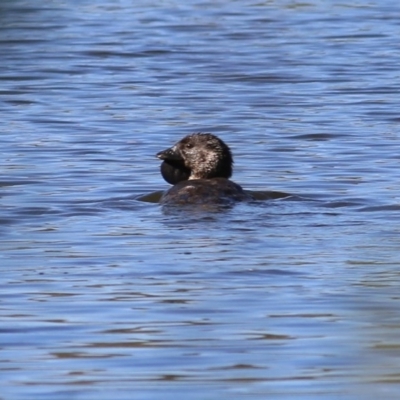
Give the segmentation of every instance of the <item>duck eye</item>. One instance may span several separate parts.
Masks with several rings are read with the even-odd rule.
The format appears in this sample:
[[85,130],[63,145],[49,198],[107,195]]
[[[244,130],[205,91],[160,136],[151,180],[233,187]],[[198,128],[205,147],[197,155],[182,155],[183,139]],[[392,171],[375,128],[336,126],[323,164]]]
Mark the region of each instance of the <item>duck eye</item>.
[[190,149],[193,148],[193,144],[189,143],[186,143],[185,147],[186,149]]

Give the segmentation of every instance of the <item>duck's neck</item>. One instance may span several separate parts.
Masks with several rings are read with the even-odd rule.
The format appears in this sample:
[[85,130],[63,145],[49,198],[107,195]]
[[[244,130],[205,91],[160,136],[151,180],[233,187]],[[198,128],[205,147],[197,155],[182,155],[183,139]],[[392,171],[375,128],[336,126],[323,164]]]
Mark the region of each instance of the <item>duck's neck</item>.
[[191,174],[188,179],[189,180],[207,179],[207,178],[199,174],[191,173]]

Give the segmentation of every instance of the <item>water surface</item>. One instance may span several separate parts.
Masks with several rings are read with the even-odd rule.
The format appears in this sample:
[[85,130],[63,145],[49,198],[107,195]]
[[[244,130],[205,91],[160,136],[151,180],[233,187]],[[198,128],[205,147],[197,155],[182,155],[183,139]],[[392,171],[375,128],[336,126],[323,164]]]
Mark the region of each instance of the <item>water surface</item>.
[[[0,379],[3,399],[201,399],[397,399],[400,394],[399,158],[398,152],[399,124],[400,6],[389,1],[350,2],[320,1],[193,1],[186,4],[175,1],[35,1],[1,1],[0,20],[2,147],[0,189],[1,216]],[[201,209],[163,209],[155,201],[168,186],[162,179],[155,154],[192,131],[210,131],[228,142],[235,156],[234,180],[256,195],[258,200],[218,212]]]

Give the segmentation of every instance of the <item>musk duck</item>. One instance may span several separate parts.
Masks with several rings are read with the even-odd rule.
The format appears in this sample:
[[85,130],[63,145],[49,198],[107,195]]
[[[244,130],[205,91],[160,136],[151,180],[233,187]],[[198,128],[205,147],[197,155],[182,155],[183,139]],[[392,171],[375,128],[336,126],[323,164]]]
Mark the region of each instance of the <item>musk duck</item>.
[[164,161],[161,165],[161,174],[166,181],[174,186],[165,192],[160,200],[161,204],[231,204],[238,201],[251,200],[252,198],[237,184],[229,180],[232,174],[233,157],[229,147],[219,138],[209,133],[194,133],[183,138],[172,147],[160,152],[155,156]]

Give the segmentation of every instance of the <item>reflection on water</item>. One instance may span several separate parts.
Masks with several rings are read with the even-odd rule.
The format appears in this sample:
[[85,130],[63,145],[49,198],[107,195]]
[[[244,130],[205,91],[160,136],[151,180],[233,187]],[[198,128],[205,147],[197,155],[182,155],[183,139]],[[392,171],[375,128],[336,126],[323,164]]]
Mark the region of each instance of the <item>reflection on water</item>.
[[[0,380],[4,399],[152,399],[187,398],[195,400],[230,398],[357,399],[399,398],[399,265],[398,126],[399,6],[388,1],[356,2],[226,2],[98,1],[29,3],[17,0],[0,2],[0,29],[2,118],[0,200],[1,270]],[[167,185],[162,178],[154,154],[188,133],[201,130],[215,133],[230,145],[235,156],[234,180],[255,197],[254,201],[219,210],[164,208],[157,204]]]

